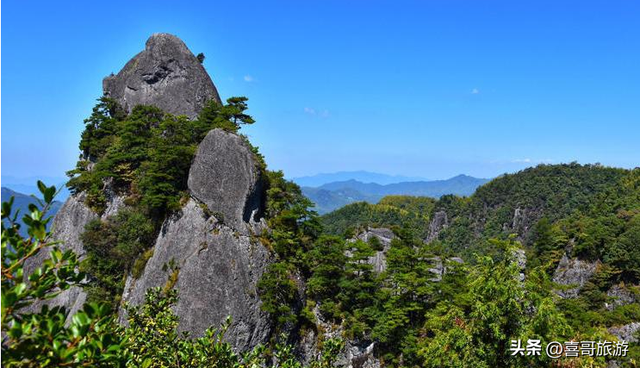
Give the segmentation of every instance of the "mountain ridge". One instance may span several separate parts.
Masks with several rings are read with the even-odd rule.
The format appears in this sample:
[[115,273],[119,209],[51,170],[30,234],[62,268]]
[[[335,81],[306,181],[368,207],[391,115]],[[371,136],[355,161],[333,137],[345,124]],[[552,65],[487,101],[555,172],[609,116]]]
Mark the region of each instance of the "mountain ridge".
[[310,200],[316,204],[316,210],[321,214],[327,213],[351,203],[362,201],[370,203],[376,203],[385,196],[392,195],[422,196],[438,198],[444,195],[451,194],[462,196],[470,196],[478,187],[490,181],[488,179],[476,178],[461,174],[448,179],[428,181],[416,181],[393,183],[384,185],[375,183],[364,183],[354,179],[328,183],[318,187],[302,187],[302,191]]
[[[8,201],[12,196],[14,199],[14,208],[20,211],[20,213],[17,220],[21,225],[20,233],[24,236],[26,236],[26,227],[22,221],[22,217],[29,212],[28,208],[29,204],[37,204],[37,200],[32,195],[19,192],[7,187],[3,186],[1,188],[1,194],[2,202]],[[47,213],[51,217],[55,216],[61,207],[63,202],[55,200],[51,205]],[[51,228],[51,221],[47,226],[47,228]]]
[[321,173],[305,176],[296,177],[289,179],[301,186],[318,187],[328,183],[339,181],[344,181],[353,179],[365,183],[377,183],[382,185],[410,181],[429,181],[426,178],[417,176],[394,175],[364,170],[356,170],[352,171],[341,171],[326,173]]

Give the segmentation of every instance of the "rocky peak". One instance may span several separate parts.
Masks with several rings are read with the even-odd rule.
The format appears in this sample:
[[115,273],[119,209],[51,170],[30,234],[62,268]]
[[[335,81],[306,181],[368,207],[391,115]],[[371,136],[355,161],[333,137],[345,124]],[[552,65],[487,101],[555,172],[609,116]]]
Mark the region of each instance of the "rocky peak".
[[221,101],[216,88],[204,68],[198,60],[182,41],[176,36],[164,33],[158,33],[153,35],[147,40],[145,49],[128,62],[118,74],[106,77],[103,81],[103,89],[105,96],[116,99],[128,113],[137,105],[154,105],[169,113],[195,118],[207,102],[212,99],[220,103]]

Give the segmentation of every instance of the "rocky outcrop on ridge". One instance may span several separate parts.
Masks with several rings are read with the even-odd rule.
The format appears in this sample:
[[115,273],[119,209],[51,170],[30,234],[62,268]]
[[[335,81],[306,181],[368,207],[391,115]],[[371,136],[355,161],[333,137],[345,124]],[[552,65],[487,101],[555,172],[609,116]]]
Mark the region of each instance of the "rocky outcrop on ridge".
[[360,240],[368,243],[373,236],[378,239],[382,248],[381,250],[377,250],[375,254],[366,261],[373,266],[373,271],[377,273],[381,273],[386,270],[387,266],[386,259],[386,252],[389,250],[391,242],[396,236],[391,229],[383,228],[368,228],[359,234],[353,239],[350,241]]
[[[218,93],[207,73],[197,59],[179,38],[168,34],[154,34],[147,41],[145,50],[131,59],[119,73],[105,78],[103,82],[104,94],[116,100],[129,112],[137,105],[154,105],[168,112],[178,115],[186,115],[191,118],[196,116],[208,100],[220,101]],[[105,211],[100,215],[93,212],[85,203],[86,193],[80,193],[70,196],[55,216],[52,227],[52,239],[61,242],[60,247],[64,250],[71,249],[81,258],[85,253],[80,237],[89,221],[99,218],[104,219],[117,213],[124,205],[124,196],[114,191],[109,180],[104,183],[105,196],[107,201]],[[62,292],[46,304],[65,306],[73,314],[83,305],[87,294],[77,286]],[[26,265],[27,274],[38,266],[48,256],[48,252],[42,252]],[[38,310],[42,304],[36,303],[30,307]],[[88,167],[93,167],[91,162]]]
[[179,38],[169,34],[159,33],[151,36],[146,43],[145,49],[128,62],[118,74],[106,77],[103,82],[103,88],[105,96],[115,99],[129,113],[136,105],[153,105],[169,113],[176,115],[184,115],[194,119],[207,102],[212,99],[220,103],[220,99],[217,90],[209,76],[199,61]]
[[595,272],[599,262],[589,262],[574,258],[571,259],[565,254],[560,261],[554,274],[552,281],[558,284],[572,287],[565,290],[558,290],[557,294],[564,298],[576,298],[579,292],[584,285]]
[[212,213],[226,224],[240,231],[244,230],[242,223],[248,223],[252,220],[258,220],[262,214],[263,202],[263,188],[259,165],[248,143],[240,136],[226,132],[220,129],[214,129],[208,133],[199,146],[189,173],[188,186],[192,195],[205,204]]
[[[182,208],[164,221],[153,247],[153,253],[138,278],[128,275],[122,300],[133,305],[143,302],[146,291],[151,287],[177,287],[179,300],[174,310],[179,318],[179,330],[188,332],[193,336],[200,336],[209,327],[218,328],[231,315],[232,323],[225,336],[237,350],[246,350],[266,341],[271,333],[271,318],[261,310],[256,285],[270,261],[269,251],[261,245],[255,236],[267,228],[260,218],[265,207],[260,163],[246,140],[238,135],[217,129],[210,132],[199,146],[188,177],[188,189],[192,196]],[[104,91],[107,96],[116,99],[129,113],[137,104],[154,105],[169,113],[195,118],[208,100],[220,101],[216,88],[202,66],[181,40],[169,34],[155,34],[147,42],[145,50],[131,59],[117,75],[104,78]],[[53,238],[62,242],[63,249],[71,249],[81,257],[86,254],[80,237],[89,221],[116,215],[125,205],[126,194],[114,191],[110,179],[105,179],[103,191],[107,202],[104,212],[97,214],[85,204],[86,193],[79,193],[70,197],[56,216],[53,227]],[[73,288],[62,293],[47,303],[66,306],[73,313],[86,301],[86,293],[80,288]],[[121,322],[125,322],[125,314],[120,311]],[[47,256],[43,251],[39,263]]]
[[193,336],[201,336],[208,327],[218,328],[231,315],[232,323],[225,337],[236,349],[247,350],[268,339],[270,332],[270,318],[260,309],[261,303],[256,290],[256,285],[269,263],[269,253],[261,244],[225,225],[207,213],[204,206],[192,198],[180,211],[165,222],[153,248],[153,253],[139,279],[128,276],[122,300],[135,305],[144,302],[145,292],[152,287],[165,287],[172,277],[180,299],[174,309],[179,318],[179,330],[188,332]]
[[439,211],[433,214],[433,218],[429,226],[429,232],[427,237],[424,241],[428,243],[438,238],[441,231],[447,228],[449,224],[449,220],[446,211]]
[[238,350],[247,350],[268,339],[271,328],[269,316],[260,309],[261,302],[257,294],[256,286],[270,261],[269,251],[253,236],[255,232],[265,230],[265,226],[258,221],[263,209],[263,192],[259,164],[247,142],[239,136],[219,129],[210,131],[199,147],[189,173],[188,188],[193,197],[178,213],[165,221],[153,248],[153,255],[148,261],[139,279],[128,278],[122,301],[135,305],[144,302],[145,293],[149,288],[167,285],[168,280],[173,280],[178,291],[179,301],[174,310],[179,317],[179,330],[188,332],[193,336],[201,336],[208,327],[219,328],[229,315],[232,319],[232,324],[224,337]]

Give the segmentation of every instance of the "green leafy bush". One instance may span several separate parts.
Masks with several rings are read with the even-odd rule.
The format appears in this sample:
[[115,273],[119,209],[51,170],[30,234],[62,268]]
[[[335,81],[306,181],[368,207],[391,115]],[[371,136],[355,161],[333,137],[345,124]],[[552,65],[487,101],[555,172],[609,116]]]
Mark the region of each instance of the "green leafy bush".
[[[110,309],[106,304],[87,304],[78,312],[71,317],[64,308],[48,306],[42,303],[73,286],[77,287],[85,276],[77,271],[78,263],[75,253],[61,250],[50,238],[45,225],[52,219],[45,216],[55,193],[55,187],[47,187],[41,182],[37,183],[44,198],[39,207],[32,203],[22,220],[28,227],[28,237],[24,238],[19,233],[19,226],[16,221],[18,214],[12,211],[13,198],[2,204],[2,327],[3,334],[2,353],[2,367],[57,367],[61,366],[78,367],[84,366],[107,367],[123,366],[125,360],[122,351],[123,338],[113,319]],[[27,262],[37,262],[35,257],[41,252],[49,252],[49,256],[30,273],[25,273]]]

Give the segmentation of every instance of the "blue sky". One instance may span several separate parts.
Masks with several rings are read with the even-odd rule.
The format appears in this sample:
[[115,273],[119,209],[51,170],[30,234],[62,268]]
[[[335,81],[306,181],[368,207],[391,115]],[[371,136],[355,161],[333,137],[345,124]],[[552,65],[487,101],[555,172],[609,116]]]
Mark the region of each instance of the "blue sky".
[[289,177],[348,170],[363,170],[436,179],[463,173],[481,177],[491,177],[542,162],[557,163],[574,161],[635,168],[640,160],[640,2],[632,0],[582,1],[467,1],[451,0],[397,1],[204,1],[50,2],[6,0],[2,5],[2,176],[60,176],[75,165],[82,122],[101,93],[101,78],[118,70],[143,47],[147,37],[154,32],[170,32],[182,38],[194,53],[205,53],[205,65],[223,98],[241,94],[249,97],[250,111],[258,123],[243,130],[265,155],[270,168],[284,170]]

